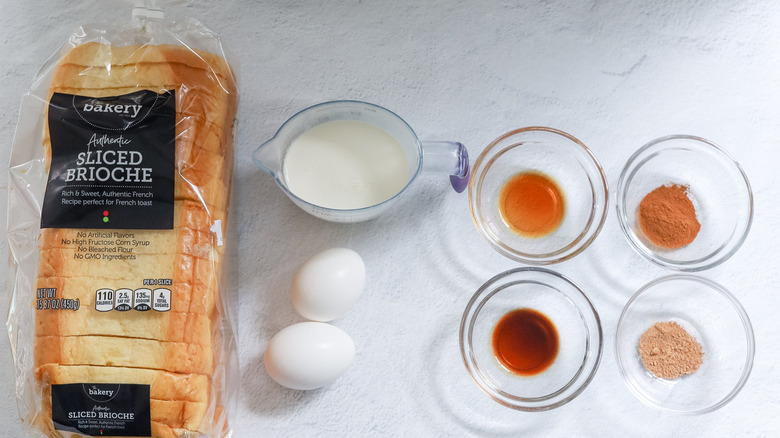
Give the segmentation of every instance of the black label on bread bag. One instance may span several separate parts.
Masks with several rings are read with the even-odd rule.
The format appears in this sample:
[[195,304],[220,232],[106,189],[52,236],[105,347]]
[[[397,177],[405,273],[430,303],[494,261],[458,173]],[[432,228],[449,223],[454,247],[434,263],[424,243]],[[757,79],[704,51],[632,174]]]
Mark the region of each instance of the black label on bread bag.
[[75,383],[72,384],[51,385],[52,399],[52,419],[55,429],[91,436],[130,436],[151,437],[150,386],[138,384],[109,384]]
[[161,229],[173,229],[175,158],[175,93],[171,91],[159,94],[147,89],[125,95],[99,98],[54,93],[49,103],[48,118],[51,158],[50,170],[42,208],[41,228]]

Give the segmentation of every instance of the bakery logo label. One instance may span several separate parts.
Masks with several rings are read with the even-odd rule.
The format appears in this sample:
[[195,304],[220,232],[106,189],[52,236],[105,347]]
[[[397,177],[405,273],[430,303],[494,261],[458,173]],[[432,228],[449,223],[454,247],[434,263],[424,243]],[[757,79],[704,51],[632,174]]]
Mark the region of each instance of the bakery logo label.
[[98,100],[95,104],[93,100],[93,103],[85,103],[82,108],[82,111],[87,112],[106,112],[121,113],[128,114],[132,109],[132,117],[137,117],[142,105],[113,105],[109,103],[102,103]]
[[85,383],[84,388],[85,392],[91,400],[98,402],[105,402],[111,400],[114,396],[119,390],[119,385],[100,385],[92,384],[86,385]]
[[51,164],[42,210],[41,228],[160,229],[171,229],[173,225],[174,178],[175,168],[175,93],[170,91],[159,94],[148,89],[120,96],[92,97],[55,93],[49,103],[48,127]]
[[158,94],[150,91],[142,91],[121,96],[95,98],[75,95],[71,95],[71,107],[82,120],[89,125],[102,129],[120,131],[128,129],[143,122],[152,112],[156,105],[158,100],[165,99],[165,95]]
[[132,114],[133,119],[137,117],[142,106],[143,105],[134,105],[130,104],[126,105],[120,105],[102,102],[93,100],[92,103],[85,103],[82,107],[82,112],[103,112],[125,114]]
[[75,383],[71,384],[51,384],[52,421],[56,430],[91,436],[122,436],[151,437],[150,386],[138,384],[92,383]]

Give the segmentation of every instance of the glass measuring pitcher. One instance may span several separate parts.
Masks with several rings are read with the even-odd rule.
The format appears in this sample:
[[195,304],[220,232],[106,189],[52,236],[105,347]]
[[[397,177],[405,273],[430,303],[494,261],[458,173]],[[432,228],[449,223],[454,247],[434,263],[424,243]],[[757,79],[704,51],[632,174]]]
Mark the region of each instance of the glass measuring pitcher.
[[[421,142],[408,124],[394,113],[382,107],[370,103],[344,100],[321,103],[302,110],[285,122],[272,138],[258,147],[252,157],[255,164],[275,178],[276,183],[293,202],[305,211],[319,218],[334,222],[359,222],[374,218],[391,208],[420,174],[449,174],[452,187],[460,193],[467,187],[469,175],[469,163],[467,150],[462,143],[445,141]],[[345,161],[366,148],[380,147],[375,143],[368,142],[357,144],[356,137],[367,136],[356,132],[349,141],[355,141],[357,150],[353,150],[347,155],[328,154],[313,156],[323,150],[309,149],[310,157],[306,166],[297,166],[293,172],[289,157],[290,147],[305,133],[313,132],[313,128],[334,121],[349,121],[360,122],[378,128],[400,145],[399,161],[406,161],[399,186],[385,199],[375,203],[347,208],[328,206],[291,188],[290,173],[305,171],[304,167],[315,167],[313,174],[318,175],[310,184],[334,190],[341,190],[330,180],[351,169],[345,166],[368,166],[374,172],[382,173],[392,163],[384,155],[377,156],[372,163]],[[350,137],[350,132],[340,132],[345,137]],[[360,128],[360,124],[348,126]]]

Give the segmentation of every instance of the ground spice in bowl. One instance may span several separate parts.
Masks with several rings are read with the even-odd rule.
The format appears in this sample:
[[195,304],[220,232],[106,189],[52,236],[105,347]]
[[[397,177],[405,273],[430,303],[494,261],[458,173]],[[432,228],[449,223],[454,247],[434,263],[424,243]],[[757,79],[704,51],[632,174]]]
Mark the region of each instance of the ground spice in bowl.
[[655,245],[669,249],[676,249],[687,245],[694,241],[701,227],[696,215],[696,210],[688,194],[688,187],[677,184],[669,186],[664,185],[655,189],[646,195],[640,203],[639,208],[638,220],[640,228],[646,237]]
[[657,377],[665,379],[676,379],[693,373],[698,370],[703,362],[703,349],[700,343],[681,326],[675,322],[658,322],[644,332],[639,341],[638,350],[642,361],[647,370]]

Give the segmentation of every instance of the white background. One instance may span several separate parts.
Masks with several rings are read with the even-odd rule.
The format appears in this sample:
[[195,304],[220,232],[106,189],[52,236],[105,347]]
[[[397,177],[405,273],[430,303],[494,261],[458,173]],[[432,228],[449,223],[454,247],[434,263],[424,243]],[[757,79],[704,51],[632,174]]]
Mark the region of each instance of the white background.
[[[780,3],[756,0],[570,1],[354,1],[275,1],[194,2],[173,7],[171,14],[194,16],[218,32],[239,61],[241,99],[231,227],[238,254],[236,282],[242,387],[234,422],[236,437],[377,436],[778,436],[780,432],[780,342],[777,238],[780,191],[777,171],[780,105]],[[587,292],[601,315],[605,337],[604,356],[595,379],[577,400],[548,413],[521,413],[499,406],[478,390],[464,370],[456,343],[460,314],[474,290],[491,276],[518,265],[491,250],[472,225],[466,195],[452,193],[445,178],[420,179],[392,214],[359,225],[335,225],[310,217],[289,202],[270,177],[250,164],[250,153],[294,113],[306,106],[331,99],[360,99],[386,106],[406,119],[423,139],[459,140],[467,145],[473,158],[501,133],[524,126],[545,125],[568,131],[593,149],[614,188],[625,160],[642,144],[666,134],[685,133],[705,137],[725,147],[744,168],[754,188],[756,212],[752,231],[739,252],[722,266],[701,273],[730,289],[750,314],[756,334],[755,366],[744,390],[728,405],[712,414],[690,417],[660,413],[636,400],[624,385],[616,367],[613,344],[616,321],[628,297],[646,282],[669,273],[633,253],[619,230],[613,202],[603,231],[586,253],[552,268],[570,277]],[[287,291],[296,268],[315,252],[334,246],[348,246],[363,255],[368,269],[368,286],[355,308],[333,324],[351,334],[358,348],[353,367],[331,387],[309,392],[288,391],[267,378],[261,357],[268,339],[281,328],[302,320],[292,309]],[[1,1],[0,10],[0,149],[7,161],[21,98],[36,72],[79,24],[131,15],[124,2]],[[24,436],[16,413],[12,363],[7,342],[0,352],[0,436]],[[5,206],[6,168],[2,168],[0,200]],[[7,297],[0,301],[0,312],[7,313]]]

